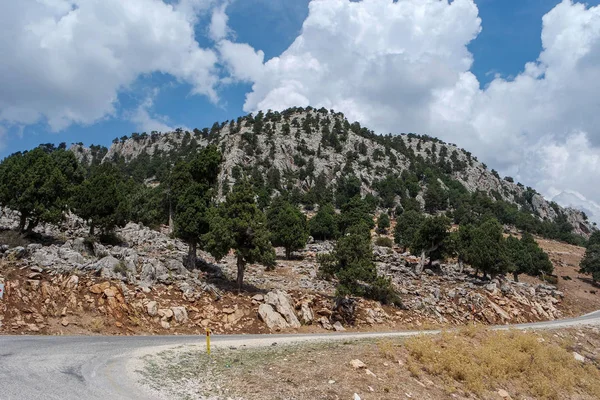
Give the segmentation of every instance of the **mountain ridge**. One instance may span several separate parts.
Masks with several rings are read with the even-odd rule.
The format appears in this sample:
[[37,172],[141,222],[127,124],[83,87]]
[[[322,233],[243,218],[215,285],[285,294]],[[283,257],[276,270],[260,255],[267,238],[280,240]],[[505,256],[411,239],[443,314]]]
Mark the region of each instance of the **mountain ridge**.
[[[394,196],[393,204],[402,203],[404,197],[413,198],[424,208],[428,189],[438,186],[449,193],[456,185],[461,192],[460,185],[469,193],[482,192],[491,199],[503,201],[528,211],[541,221],[554,221],[563,217],[573,228],[574,233],[587,237],[594,229],[583,212],[572,208],[564,208],[553,202],[547,200],[533,189],[514,182],[510,177],[502,178],[469,152],[457,146],[426,135],[407,134],[393,135],[378,135],[356,123],[350,123],[342,113],[308,107],[288,109],[282,112],[261,112],[221,123],[215,123],[211,129],[188,131],[178,130],[166,133],[136,134],[114,140],[109,149],[98,146],[87,147],[77,143],[70,147],[80,162],[90,164],[108,162],[129,164],[164,158],[172,161],[207,145],[216,145],[222,153],[224,160],[219,177],[219,194],[222,199],[226,191],[242,174],[271,184],[270,196],[284,189],[307,193],[320,184],[333,189],[350,176],[355,175],[360,181],[360,194],[382,197],[381,182],[389,176],[402,176],[404,184],[401,191]],[[413,175],[417,177],[418,190],[414,184]],[[149,180],[157,176],[144,176]]]

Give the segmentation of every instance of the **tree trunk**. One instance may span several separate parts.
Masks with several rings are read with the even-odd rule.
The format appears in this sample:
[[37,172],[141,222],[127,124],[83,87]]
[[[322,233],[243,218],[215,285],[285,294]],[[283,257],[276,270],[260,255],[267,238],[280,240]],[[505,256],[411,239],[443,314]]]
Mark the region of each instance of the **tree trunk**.
[[513,272],[513,277],[515,282],[519,282],[518,274],[517,272]]
[[23,233],[25,230],[25,228],[27,217],[25,214],[21,213],[20,215],[19,226],[19,232]]
[[242,289],[244,277],[245,267],[245,260],[244,260],[242,255],[238,255],[237,258],[237,277],[238,293],[240,293]]
[[285,248],[286,258],[288,261],[291,257],[291,249]]
[[89,235],[93,237],[95,232],[95,227],[92,223],[90,226],[89,233]]
[[424,250],[421,254],[420,260],[419,261],[415,270],[416,275],[420,275],[423,271],[425,260],[425,253]]
[[172,205],[171,200],[169,194],[169,218],[168,222],[169,228],[169,234],[173,233],[174,229],[174,223]]
[[187,268],[190,269],[195,269],[196,265],[197,257],[197,242],[193,242],[189,244],[189,248],[187,262]]
[[32,232],[34,228],[38,225],[38,222],[31,219],[30,219],[26,229],[26,231],[28,234]]

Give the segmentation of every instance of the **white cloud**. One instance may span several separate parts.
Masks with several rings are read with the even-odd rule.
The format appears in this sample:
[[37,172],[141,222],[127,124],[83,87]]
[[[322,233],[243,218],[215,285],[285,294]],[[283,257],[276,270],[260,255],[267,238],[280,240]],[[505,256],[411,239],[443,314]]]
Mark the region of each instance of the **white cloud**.
[[154,99],[159,95],[159,89],[154,89],[151,94],[148,95],[134,111],[125,113],[125,117],[135,124],[137,129],[141,132],[147,132],[149,133],[153,131],[164,132],[169,132],[174,131],[174,128],[168,124],[169,120],[168,117],[160,115],[151,115],[151,110],[154,105]]
[[591,7],[565,0],[543,17],[542,41],[543,49],[538,59],[524,66],[523,72],[508,81],[497,76],[484,90],[470,70],[473,59],[466,46],[482,30],[477,8],[472,0],[399,0],[364,0],[360,2],[345,0],[312,0],[300,34],[289,48],[279,56],[267,61],[247,97],[244,110],[279,109],[294,105],[334,108],[380,132],[413,132],[430,134],[465,147],[495,168],[537,188],[548,196],[557,190],[574,189],[593,199],[600,200],[600,185],[591,185],[600,172],[600,112],[600,13],[600,7]]
[[253,82],[261,79],[264,72],[264,52],[259,50],[255,51],[250,45],[241,43],[235,43],[228,40],[221,40],[217,46],[219,53],[221,62],[225,67],[233,80],[248,82]]
[[192,86],[192,93],[208,96],[212,101],[217,101],[215,86],[218,82],[216,70],[217,56],[213,50],[200,48],[194,37],[193,15],[202,9],[206,9],[212,2],[197,0],[183,0],[173,6],[158,0],[24,0],[20,1],[4,1],[0,6],[0,52],[4,60],[0,65],[0,121],[7,125],[33,123],[46,120],[52,130],[61,130],[73,123],[90,124],[108,115],[114,115],[118,92],[126,88],[140,76],[157,72],[168,74]]
[[228,17],[226,11],[228,5],[227,1],[218,7],[215,7],[212,14],[211,21],[209,28],[209,35],[214,41],[218,41],[223,39],[227,37],[230,32],[228,25]]

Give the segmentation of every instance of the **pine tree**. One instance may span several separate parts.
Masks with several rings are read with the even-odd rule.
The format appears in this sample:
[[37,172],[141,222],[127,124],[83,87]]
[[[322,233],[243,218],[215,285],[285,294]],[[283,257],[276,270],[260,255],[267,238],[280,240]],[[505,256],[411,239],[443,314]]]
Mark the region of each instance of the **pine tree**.
[[503,235],[502,227],[496,219],[490,219],[473,230],[473,235],[469,249],[469,263],[475,268],[493,276],[498,274],[502,274],[508,271],[510,264]]
[[279,197],[274,199],[266,214],[267,220],[267,226],[271,234],[271,243],[275,246],[280,246],[285,248],[287,260],[291,258],[291,252],[302,249],[306,245],[309,236],[307,219],[305,215],[296,207]]
[[318,240],[328,240],[333,239],[338,236],[337,221],[335,210],[332,204],[326,204],[321,206],[315,216],[312,217],[309,222],[309,232],[312,237]]
[[201,242],[202,236],[209,232],[209,217],[208,212],[214,196],[221,162],[221,155],[214,146],[209,146],[198,153],[191,161],[178,164],[172,177],[172,193],[175,205],[175,235],[189,244],[187,264],[189,268],[194,268],[196,264],[198,246]]
[[64,216],[74,185],[79,182],[82,176],[73,153],[46,147],[39,147],[28,152],[12,154],[0,163],[0,205],[17,211],[20,215],[19,232],[30,232],[40,223],[58,223]]
[[116,226],[123,226],[127,221],[128,213],[129,213],[126,193],[128,185],[122,175],[113,164],[106,163],[94,168],[89,177],[75,189],[75,193],[72,200],[73,211],[80,217],[87,222],[90,228],[89,232],[92,237],[95,233],[95,228],[100,228],[102,234],[109,234]]
[[381,213],[378,218],[377,223],[378,232],[382,234],[388,233],[387,232],[387,230],[390,226],[390,219],[387,213]]
[[270,233],[267,228],[265,215],[258,207],[255,201],[255,195],[249,182],[243,181],[234,186],[232,190],[227,196],[225,201],[212,209],[209,216],[209,232],[203,236],[205,247],[216,259],[221,259],[231,250],[235,251],[237,259],[237,280],[238,290],[242,290],[245,268],[248,263],[262,263],[269,268],[275,265],[275,253],[270,240]]
[[593,243],[587,247],[584,257],[580,264],[580,272],[583,273],[591,274],[594,282],[600,281],[600,244]]
[[409,210],[397,217],[394,235],[395,242],[405,250],[408,247],[413,243],[416,233],[424,220],[424,216],[418,212],[413,210]]

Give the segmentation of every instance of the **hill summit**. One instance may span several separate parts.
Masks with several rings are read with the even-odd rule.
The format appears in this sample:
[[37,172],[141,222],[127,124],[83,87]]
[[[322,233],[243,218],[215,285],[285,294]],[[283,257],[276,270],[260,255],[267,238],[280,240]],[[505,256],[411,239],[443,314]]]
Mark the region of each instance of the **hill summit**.
[[467,205],[474,197],[504,223],[522,228],[550,237],[564,240],[567,232],[587,237],[595,229],[583,212],[548,201],[533,189],[516,182],[510,177],[501,177],[468,151],[430,136],[413,134],[379,135],[355,122],[349,122],[342,113],[308,107],[288,109],[282,112],[260,112],[191,132],[179,129],[168,133],[134,133],[129,137],[115,138],[110,148],[73,144],[70,149],[82,163],[90,165],[109,162],[119,164],[133,177],[148,184],[165,180],[166,167],[212,143],[222,152],[224,162],[219,177],[219,194],[221,198],[241,176],[250,177],[261,200],[265,205],[275,193],[287,191],[308,209],[338,197],[358,191],[382,208],[417,208],[432,213],[452,211],[455,221],[460,223],[461,214],[474,211]]

